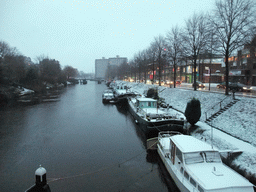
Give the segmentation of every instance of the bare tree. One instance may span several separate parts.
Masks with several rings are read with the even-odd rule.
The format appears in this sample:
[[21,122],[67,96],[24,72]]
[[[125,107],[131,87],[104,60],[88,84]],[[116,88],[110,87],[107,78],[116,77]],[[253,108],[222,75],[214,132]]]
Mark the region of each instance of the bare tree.
[[[137,63],[139,74],[139,80],[143,79],[144,81],[144,83],[146,83],[147,77],[148,68],[147,63],[147,52],[148,51],[144,50],[137,53],[135,57],[137,58],[135,60]],[[141,76],[142,74],[142,78]]]
[[142,52],[138,52],[135,56],[135,60],[133,60],[137,63],[136,64],[138,71],[138,77],[140,83],[141,80],[141,74],[143,69],[142,56]]
[[130,68],[127,62],[122,62],[124,63],[120,63],[122,64],[116,68],[118,68],[118,73],[119,79],[123,80],[126,79],[128,79],[124,77],[128,77],[129,73],[128,75],[129,71],[129,67]]
[[6,78],[10,81],[18,83],[25,77],[25,57],[19,53],[19,51],[14,47],[10,47],[7,42],[1,41],[0,44],[0,79],[5,78]]
[[248,43],[251,39],[251,29],[255,23],[255,2],[252,0],[217,0],[215,6],[214,14],[211,19],[212,22],[215,27],[216,31],[216,35],[217,35],[221,45],[223,55],[225,56],[225,65],[226,87],[225,94],[228,95],[229,70],[228,59],[232,53],[234,51],[241,47],[246,43]]
[[76,69],[71,66],[68,66],[68,65],[64,67],[63,72],[65,74],[66,78],[66,80],[70,79],[70,77],[75,77],[79,74],[78,73],[77,69]]
[[206,46],[204,48],[204,53],[202,54],[203,58],[209,59],[209,92],[211,88],[211,84],[212,68],[212,60],[214,56],[220,52],[220,43],[216,34],[216,29],[212,23],[211,20],[211,18],[208,14],[207,18],[208,22],[209,38],[208,38]]
[[165,38],[163,36],[159,35],[159,36],[154,38],[154,42],[152,43],[153,51],[154,51],[157,58],[158,64],[158,69],[159,75],[158,73],[159,82],[159,86],[161,86],[161,80],[163,64],[164,59],[166,56],[166,46],[167,48]]
[[197,88],[196,85],[197,70],[196,72],[197,64],[197,60],[199,55],[202,50],[206,45],[207,40],[208,36],[207,24],[205,16],[203,14],[197,15],[199,14],[194,14],[192,18],[188,19],[186,22],[186,26],[184,32],[182,36],[183,44],[183,48],[185,52],[188,57],[192,58],[193,63],[194,87],[195,92]]
[[167,49],[168,57],[170,61],[173,65],[174,71],[174,89],[176,86],[176,74],[177,66],[180,61],[182,53],[182,47],[181,42],[182,44],[181,37],[181,32],[177,25],[176,27],[172,27],[171,31],[167,33],[167,38],[166,36],[167,42]]
[[[133,78],[134,75],[134,78],[136,78],[135,65],[134,59],[130,59],[129,61],[130,73],[130,82]],[[136,81],[136,79],[133,80]]]
[[156,67],[155,64],[156,64],[155,62],[156,58],[156,54],[155,50],[154,43],[151,43],[149,48],[146,50],[148,61],[150,64],[150,71],[151,69],[153,73],[152,77],[153,75],[152,82],[156,81],[155,80],[155,71]]

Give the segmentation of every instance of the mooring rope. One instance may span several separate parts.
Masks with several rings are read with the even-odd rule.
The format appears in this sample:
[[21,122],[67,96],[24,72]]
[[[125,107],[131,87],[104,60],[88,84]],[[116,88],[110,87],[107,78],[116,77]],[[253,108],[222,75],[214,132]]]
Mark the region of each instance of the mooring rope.
[[[120,167],[123,164],[139,156],[144,153],[146,153],[146,151],[143,151],[139,153],[131,158],[128,159],[120,163],[116,163],[112,165],[102,168],[98,169],[98,170],[85,173],[83,173],[71,176],[62,177],[54,178],[50,178],[48,179],[48,183],[50,183],[56,181],[69,179],[73,178],[80,177],[87,175],[95,174],[106,170],[116,166]],[[158,141],[157,141],[151,145],[148,149],[152,148]]]

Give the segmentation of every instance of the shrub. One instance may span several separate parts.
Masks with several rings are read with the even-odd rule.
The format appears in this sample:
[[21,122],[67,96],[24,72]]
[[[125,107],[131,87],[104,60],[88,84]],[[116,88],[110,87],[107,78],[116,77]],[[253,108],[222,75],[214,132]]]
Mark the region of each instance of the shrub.
[[147,97],[148,98],[159,99],[158,93],[157,89],[153,88],[150,88],[147,92],[146,98]]
[[194,98],[191,99],[193,100],[190,100],[187,104],[185,112],[185,115],[188,122],[193,126],[198,122],[201,116],[201,112],[200,101],[198,99]]

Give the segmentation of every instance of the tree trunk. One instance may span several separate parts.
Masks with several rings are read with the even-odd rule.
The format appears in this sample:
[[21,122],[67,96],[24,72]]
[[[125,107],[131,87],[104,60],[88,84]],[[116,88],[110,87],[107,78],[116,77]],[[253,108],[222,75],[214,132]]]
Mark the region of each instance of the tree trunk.
[[227,51],[226,50],[225,59],[225,63],[226,73],[225,71],[226,79],[226,84],[225,95],[229,95],[229,86],[228,81],[229,83],[229,71],[228,60],[229,56],[227,55],[229,55]]
[[176,88],[176,61],[174,61],[174,88]]
[[194,69],[194,91],[198,90],[197,89],[196,84],[196,78],[197,74],[196,69],[196,58],[195,56],[194,63],[194,67],[193,65]]

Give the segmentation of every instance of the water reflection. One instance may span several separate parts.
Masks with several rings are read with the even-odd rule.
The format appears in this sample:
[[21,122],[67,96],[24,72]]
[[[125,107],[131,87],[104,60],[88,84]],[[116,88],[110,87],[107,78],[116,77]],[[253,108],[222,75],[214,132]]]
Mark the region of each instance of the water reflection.
[[[61,96],[59,102],[53,103],[43,103],[36,105],[24,107],[18,107],[0,111],[0,155],[1,179],[0,181],[1,191],[24,191],[34,183],[34,172],[41,163],[47,170],[47,176],[50,180],[54,178],[69,178],[50,182],[51,191],[74,191],[78,192],[89,191],[169,191],[168,186],[164,183],[157,164],[152,155],[151,159],[146,152],[146,137],[131,116],[126,108],[119,108],[115,105],[103,105],[101,96],[106,87],[104,84],[100,84],[88,81],[87,85],[76,85],[68,88]],[[76,175],[82,175],[78,177],[71,177]]]

